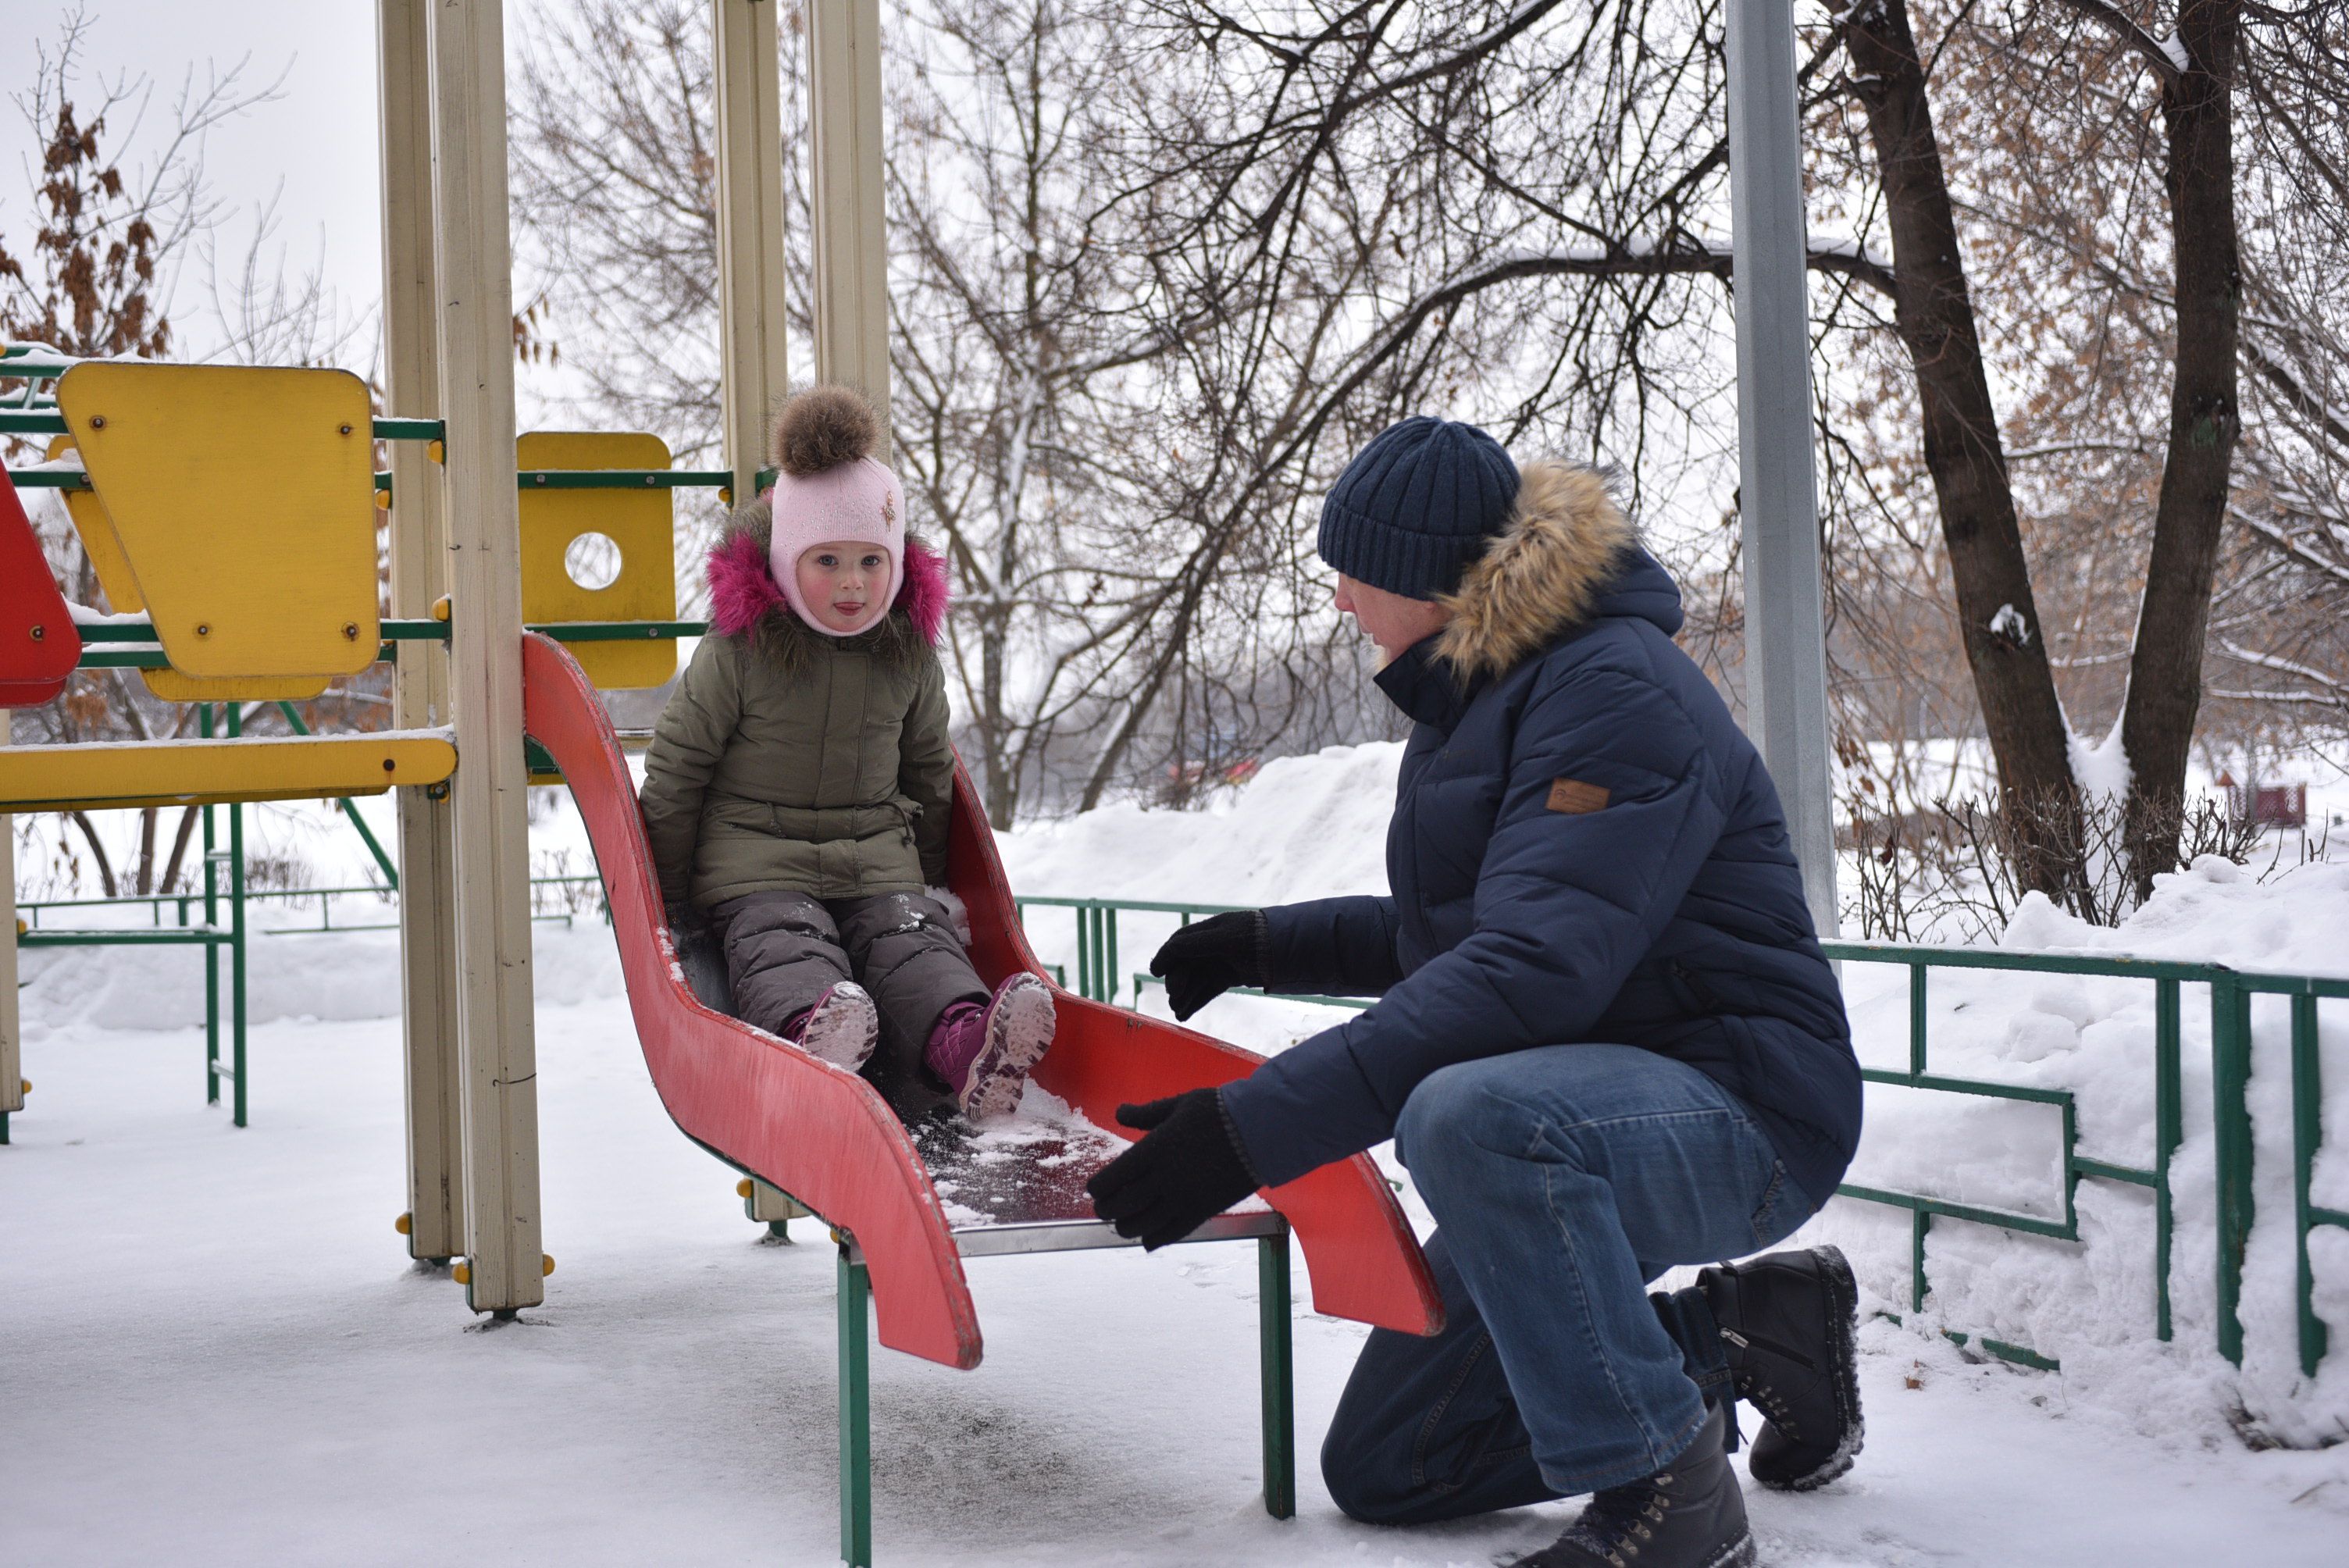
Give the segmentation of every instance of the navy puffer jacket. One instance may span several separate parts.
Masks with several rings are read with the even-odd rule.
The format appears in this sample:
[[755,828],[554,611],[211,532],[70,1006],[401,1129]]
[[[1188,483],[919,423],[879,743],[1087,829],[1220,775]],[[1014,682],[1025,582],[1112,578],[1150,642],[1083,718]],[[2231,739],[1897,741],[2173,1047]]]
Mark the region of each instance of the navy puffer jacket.
[[1378,684],[1417,723],[1403,757],[1386,853],[1392,896],[1330,899],[1268,909],[1265,962],[1269,989],[1378,996],[1369,1010],[1289,1049],[1223,1093],[1258,1178],[1274,1185],[1388,1139],[1413,1088],[1443,1066],[1543,1046],[1600,1041],[1644,1047],[1699,1068],[1740,1098],[1772,1138],[1789,1175],[1816,1203],[1829,1196],[1856,1149],[1861,1116],[1860,1081],[1837,983],[1817,944],[1779,802],[1761,759],[1700,669],[1670,640],[1682,624],[1679,593],[1587,470],[1547,462],[1527,465],[1510,527],[1463,581],[1453,623],[1382,670]]

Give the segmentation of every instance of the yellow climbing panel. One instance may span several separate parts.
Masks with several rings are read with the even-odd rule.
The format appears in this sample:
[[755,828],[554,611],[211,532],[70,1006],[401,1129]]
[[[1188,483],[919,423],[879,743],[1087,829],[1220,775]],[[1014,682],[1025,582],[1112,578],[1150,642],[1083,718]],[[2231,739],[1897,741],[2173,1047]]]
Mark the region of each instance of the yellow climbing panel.
[[[63,492],[68,514],[78,533],[112,614],[136,614],[145,610],[145,602],[106,506],[94,490],[69,490]],[[282,680],[205,679],[167,668],[139,671],[152,695],[168,701],[307,701],[321,695],[329,682],[323,676]],[[54,438],[46,455],[52,460],[75,453],[70,436]]]
[[390,731],[367,735],[111,743],[0,748],[0,811],[20,812],[340,797],[383,792],[391,787],[437,784],[453,774],[458,756],[444,733]]
[[[533,471],[606,469],[666,469],[672,459],[664,442],[649,434],[529,432],[518,438],[523,619],[532,624],[579,621],[669,621],[677,616],[672,491],[663,488],[584,490],[536,486],[530,478]],[[677,667],[674,638],[567,644],[567,649],[599,689],[657,687]],[[617,574],[601,588],[581,583],[565,565],[574,543],[587,535],[603,535],[618,552]]]
[[370,403],[364,382],[344,371],[94,362],[77,365],[57,381],[58,406],[173,669],[205,679],[311,678],[355,674],[375,660],[379,636]]

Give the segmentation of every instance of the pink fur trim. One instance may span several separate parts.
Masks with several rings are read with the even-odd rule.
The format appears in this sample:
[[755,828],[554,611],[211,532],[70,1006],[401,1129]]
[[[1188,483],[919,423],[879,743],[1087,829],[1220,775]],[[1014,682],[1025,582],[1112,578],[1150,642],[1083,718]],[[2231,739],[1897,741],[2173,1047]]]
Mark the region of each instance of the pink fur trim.
[[[737,531],[721,542],[707,558],[712,628],[722,634],[738,635],[749,633],[770,610],[789,607],[770,570],[768,555],[747,532]],[[903,581],[893,605],[905,608],[918,634],[935,646],[941,634],[950,595],[945,560],[916,542],[909,542],[904,559]]]
[[914,625],[926,643],[936,646],[942,630],[949,599],[949,586],[945,561],[917,542],[909,540],[905,552],[902,583],[895,603],[906,608]]
[[730,533],[709,556],[707,574],[710,595],[712,628],[722,634],[738,635],[748,634],[769,610],[784,603],[784,597],[769,571],[768,554],[746,531]]

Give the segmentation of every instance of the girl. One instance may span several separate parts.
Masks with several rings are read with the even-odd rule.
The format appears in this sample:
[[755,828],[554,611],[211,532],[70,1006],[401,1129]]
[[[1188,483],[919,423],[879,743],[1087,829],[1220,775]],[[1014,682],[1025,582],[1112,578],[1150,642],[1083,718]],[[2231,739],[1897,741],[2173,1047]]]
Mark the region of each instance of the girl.
[[898,480],[871,456],[879,427],[868,404],[847,388],[820,386],[790,400],[775,425],[773,490],[737,512],[708,564],[713,619],[654,731],[640,801],[673,932],[707,918],[723,951],[738,1016],[831,1063],[866,1074],[908,1123],[954,1105],[978,1117],[1011,1111],[1054,1032],[1053,1001],[1038,975],[1016,973],[989,995],[954,934],[945,862],[955,770],[943,669],[934,647],[947,605],[944,562],[904,532]]

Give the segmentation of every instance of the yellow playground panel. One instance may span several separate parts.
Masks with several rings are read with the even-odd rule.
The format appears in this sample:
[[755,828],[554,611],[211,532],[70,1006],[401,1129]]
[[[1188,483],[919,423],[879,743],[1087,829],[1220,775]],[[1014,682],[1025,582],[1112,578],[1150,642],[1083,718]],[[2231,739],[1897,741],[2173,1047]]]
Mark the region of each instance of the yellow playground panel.
[[[142,614],[147,607],[112,520],[98,492],[88,490],[67,490],[62,492],[66,506],[107,599],[108,608],[114,614]],[[192,676],[173,669],[141,668],[139,672],[153,696],[175,702],[225,701],[306,701],[321,696],[329,681],[324,676],[286,680],[213,679]],[[51,461],[76,453],[70,435],[54,438],[46,454]]]
[[[658,437],[637,433],[527,432],[518,438],[522,606],[523,621],[535,624],[580,621],[672,622],[677,614],[672,494],[667,488],[585,489],[537,483],[537,474],[591,469],[667,469],[672,455]],[[676,670],[675,640],[663,638],[573,644],[568,649],[595,686],[603,689],[647,688],[663,685]],[[565,562],[574,544],[589,535],[601,535],[618,550],[618,570],[607,584],[595,588],[576,581]]]
[[394,732],[371,735],[86,744],[32,748],[0,748],[0,799],[10,811],[26,812],[340,797],[383,792],[393,787],[439,784],[455,772],[456,748],[443,735]]
[[[175,671],[209,680],[301,677],[305,683],[359,672],[374,661],[379,640],[371,413],[366,383],[347,371],[93,362],[77,365],[57,382],[58,405],[110,529],[94,529],[76,511],[86,540],[106,533]],[[189,699],[248,695],[241,691],[189,688]],[[101,579],[118,610],[126,606],[101,566]]]

